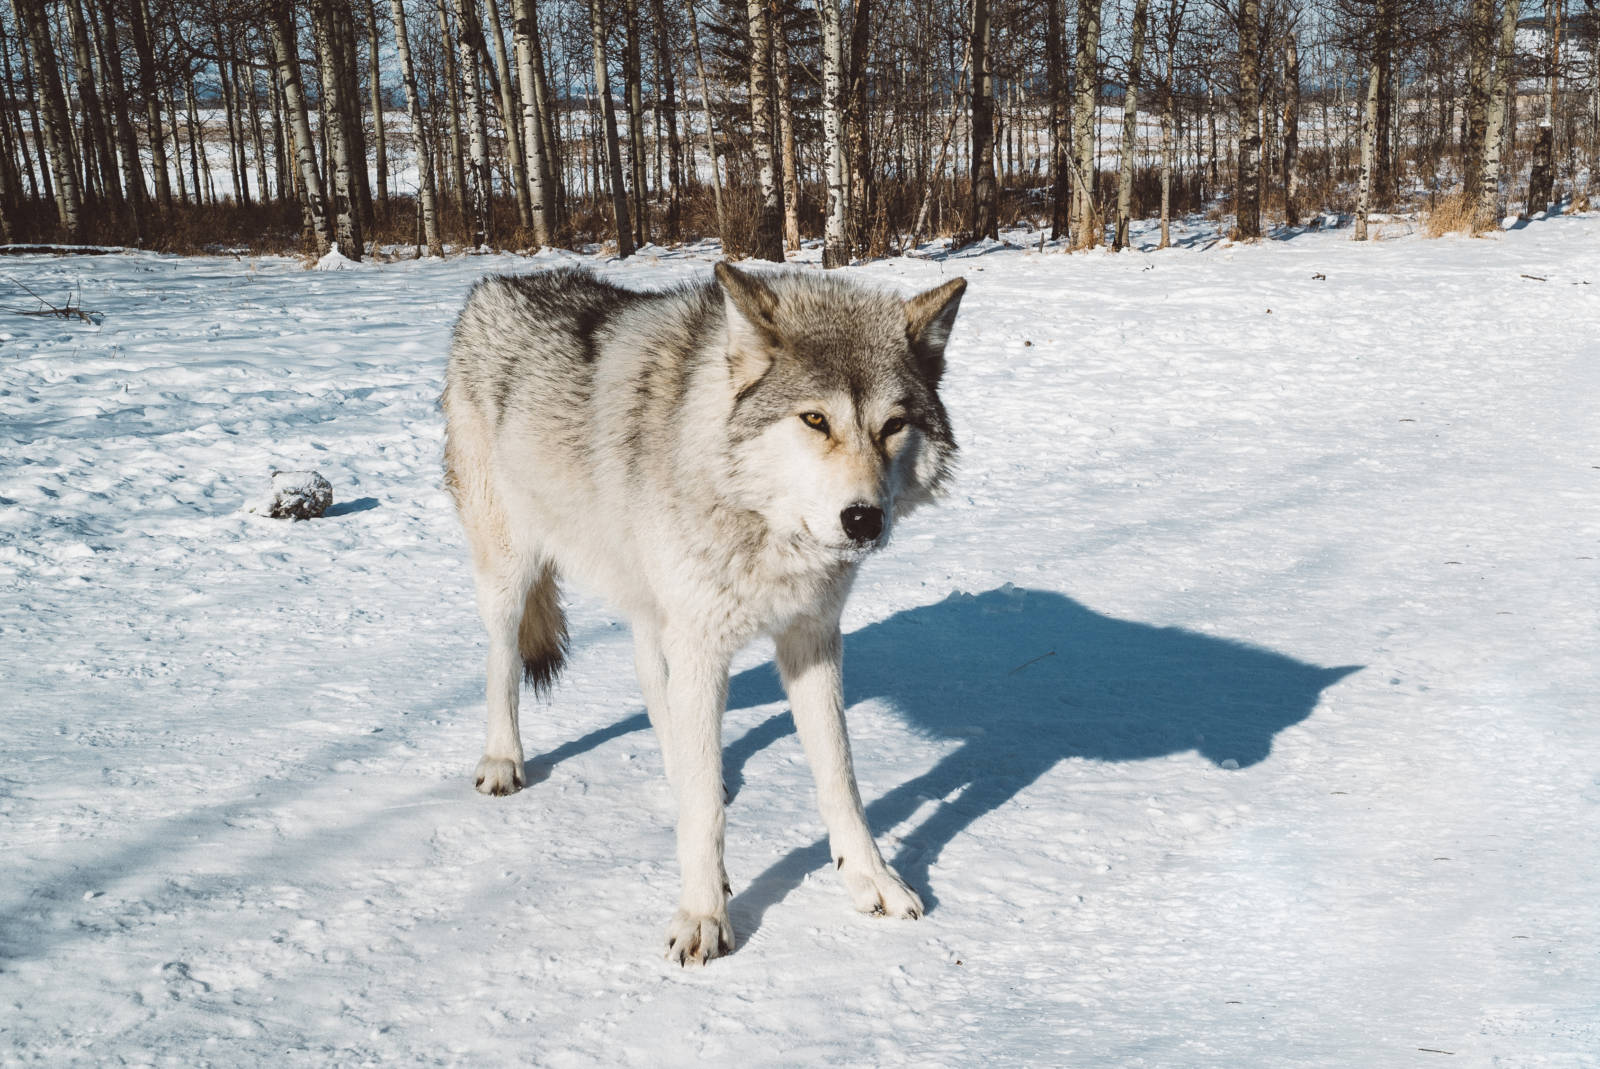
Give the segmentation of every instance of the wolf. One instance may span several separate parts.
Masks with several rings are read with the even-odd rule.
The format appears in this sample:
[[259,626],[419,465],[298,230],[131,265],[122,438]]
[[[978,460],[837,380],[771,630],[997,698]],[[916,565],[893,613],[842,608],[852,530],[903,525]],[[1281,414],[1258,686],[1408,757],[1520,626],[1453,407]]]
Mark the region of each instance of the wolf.
[[908,300],[833,276],[795,270],[755,272],[720,262],[708,278],[655,293],[618,287],[580,268],[487,277],[474,287],[455,326],[441,403],[446,422],[445,479],[470,545],[478,610],[488,634],[486,746],[475,772],[478,791],[501,796],[522,788],[524,755],[518,728],[520,678],[547,695],[568,651],[558,584],[567,579],[607,599],[631,623],[638,680],[676,802],[681,898],[666,931],[667,958],[700,965],[734,949],[725,864],[721,731],[731,659],[751,638],[768,633],[814,781],[835,867],[857,910],[914,919],[924,911],[918,895],[884,860],[865,821],[846,733],[841,675],[841,611],[861,562],[886,543],[896,523],[940,494],[958,450],[938,389],[965,281],[957,278]]

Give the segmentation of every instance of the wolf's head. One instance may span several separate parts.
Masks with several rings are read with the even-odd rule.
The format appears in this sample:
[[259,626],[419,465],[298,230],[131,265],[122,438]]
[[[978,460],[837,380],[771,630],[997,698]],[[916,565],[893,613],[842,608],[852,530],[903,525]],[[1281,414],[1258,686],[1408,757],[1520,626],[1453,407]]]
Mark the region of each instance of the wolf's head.
[[827,275],[793,272],[757,274],[741,271],[724,262],[715,267],[726,310],[728,371],[733,389],[731,472],[739,503],[761,514],[777,534],[836,558],[857,558],[886,543],[893,522],[936,494],[948,476],[957,448],[937,389],[945,367],[944,350],[966,283],[958,278],[908,300]]

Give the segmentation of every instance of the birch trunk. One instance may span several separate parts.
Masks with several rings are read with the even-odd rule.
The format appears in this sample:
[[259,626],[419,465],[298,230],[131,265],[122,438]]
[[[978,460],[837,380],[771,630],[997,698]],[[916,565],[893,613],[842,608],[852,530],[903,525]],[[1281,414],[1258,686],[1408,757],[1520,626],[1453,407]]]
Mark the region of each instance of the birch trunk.
[[1103,237],[1099,214],[1095,205],[1096,155],[1095,148],[1099,85],[1098,49],[1100,32],[1101,0],[1078,0],[1075,69],[1076,94],[1073,116],[1073,177],[1072,248],[1087,249],[1099,245]]
[[679,137],[675,77],[675,64],[669,47],[668,28],[663,0],[652,0],[652,12],[654,17],[656,53],[656,73],[659,97],[659,121],[666,126],[668,160],[667,167],[668,196],[667,217],[667,235],[670,240],[678,240],[681,229],[681,204],[684,180],[682,166],[682,143]]
[[1283,147],[1282,168],[1285,199],[1285,222],[1288,227],[1297,227],[1301,224],[1299,198],[1300,177],[1298,167],[1299,143],[1300,68],[1297,41],[1297,28],[1291,27],[1286,38],[1284,69],[1285,86],[1282,117],[1283,133]]
[[149,11],[146,0],[133,0],[130,9],[130,24],[134,37],[134,44],[139,63],[141,89],[145,99],[149,143],[157,201],[163,210],[170,211],[172,207],[172,196],[167,156],[159,106],[159,97]]
[[1388,0],[1378,0],[1374,38],[1369,60],[1366,91],[1363,106],[1360,133],[1360,168],[1353,240],[1366,241],[1369,235],[1368,216],[1372,208],[1373,190],[1378,168],[1378,145],[1380,114],[1379,102],[1382,90],[1383,71],[1382,62],[1385,10]]
[[973,0],[970,33],[970,48],[972,68],[971,116],[971,164],[972,200],[970,240],[998,237],[998,191],[994,162],[994,105],[989,53],[991,26],[989,0]]
[[470,227],[468,220],[466,154],[460,127],[459,79],[455,59],[454,35],[450,22],[446,0],[436,0],[436,13],[440,31],[440,55],[446,84],[447,124],[451,170],[455,199],[464,225]]
[[1235,196],[1235,206],[1238,235],[1242,240],[1251,241],[1259,239],[1262,233],[1260,213],[1260,61],[1259,37],[1260,19],[1259,0],[1242,0],[1238,23],[1240,82],[1238,113],[1240,131]]
[[843,88],[844,68],[839,0],[816,0],[822,36],[823,121],[828,203],[824,234],[823,268],[830,269],[848,265],[851,258],[851,243],[848,231],[848,194],[845,162]]
[[800,190],[797,171],[792,92],[786,29],[781,4],[774,0],[770,13],[772,20],[773,64],[776,77],[776,105],[781,153],[785,242],[789,250],[798,251],[800,247],[800,228],[799,224]]
[[633,233],[616,124],[614,103],[610,92],[603,20],[599,0],[587,0],[589,13],[593,51],[595,90],[600,105],[603,143],[608,171],[619,257],[625,258],[634,252]]
[[366,0],[369,70],[370,106],[373,118],[376,183],[376,194],[380,205],[387,206],[389,196],[387,143],[380,75],[380,41],[376,0]]
[[629,165],[635,240],[636,245],[644,245],[649,239],[649,215],[647,181],[647,156],[644,137],[640,35],[638,17],[638,0],[623,0],[625,41],[623,70],[624,80],[624,99],[628,117]]
[[1478,195],[1477,226],[1482,227],[1495,226],[1505,213],[1505,200],[1500,191],[1500,173],[1505,141],[1504,133],[1509,117],[1514,76],[1515,38],[1521,0],[1504,0],[1499,27],[1499,37],[1484,136],[1483,165]]
[[1062,0],[1046,0],[1046,68],[1051,148],[1052,204],[1051,240],[1057,240],[1070,234],[1070,216],[1071,164],[1069,150],[1072,138],[1070,125],[1071,107],[1062,50],[1064,31],[1061,12]]
[[1494,13],[1494,0],[1470,0],[1467,28],[1469,55],[1467,78],[1466,126],[1462,148],[1463,164],[1463,191],[1474,194],[1481,186],[1484,157],[1484,134],[1487,121],[1493,69]]
[[270,29],[279,84],[282,88],[295,146],[302,202],[318,255],[325,253],[334,238],[329,228],[320,178],[318,174],[307,106],[300,78],[296,44],[297,40],[290,0],[277,0],[270,9],[271,21]]
[[[442,257],[443,251],[439,225],[432,154],[425,141],[423,119],[403,8],[403,0],[391,0],[391,11],[409,118],[416,150],[419,174],[419,195],[424,237],[429,255]],[[532,0],[519,0],[526,3]]]
[[94,67],[94,57],[87,31],[86,21],[78,0],[67,0],[66,6],[75,62],[80,100],[88,127],[87,134],[99,172],[103,177],[104,192],[115,213],[120,216],[125,212],[125,205],[106,121],[106,110],[102,105]]
[[519,80],[522,90],[522,142],[526,152],[531,224],[535,241],[542,246],[550,245],[550,221],[547,209],[548,164],[545,157],[543,135],[540,123],[535,76],[534,40],[537,30],[533,12],[534,0],[513,0],[513,37]]
[[752,253],[753,257],[779,262],[785,261],[781,232],[781,207],[772,128],[771,27],[766,0],[747,0],[747,12],[750,38],[749,79],[752,140],[758,176],[760,195]]
[[855,0],[848,57],[850,71],[847,116],[847,142],[849,146],[851,234],[859,249],[869,248],[872,238],[872,217],[876,192],[876,184],[871,164],[871,140],[868,123],[868,70],[872,0]]
[[1141,78],[1148,0],[1136,0],[1131,29],[1131,43],[1130,64],[1125,92],[1122,137],[1119,153],[1118,197],[1113,249],[1119,251],[1128,247],[1136,147],[1138,85]]
[[486,118],[482,90],[483,79],[480,61],[481,31],[478,25],[474,0],[454,0],[457,23],[458,68],[461,74],[462,96],[465,107],[471,161],[465,195],[468,206],[473,249],[482,248],[488,243],[492,230],[491,180]]
[[325,112],[329,125],[329,171],[332,175],[334,224],[341,254],[358,262],[363,255],[362,218],[355,169],[359,161],[364,167],[364,160],[356,155],[356,146],[350,134],[350,111],[354,102],[349,98],[344,58],[338,35],[338,14],[334,7],[345,0],[319,0],[313,18]]
[[[245,84],[245,95],[248,101],[248,110],[257,181],[257,199],[264,203],[270,199],[268,180],[266,145],[260,110],[260,104],[253,65],[247,61],[241,66]],[[174,168],[181,177],[182,171],[181,153]]]
[[[532,228],[532,214],[527,163],[520,122],[521,108],[517,98],[517,89],[512,80],[503,36],[497,0],[485,0],[484,22],[479,24],[476,44],[489,79],[491,92],[498,100],[520,225],[525,228]],[[492,48],[485,49],[485,37]]]
[[1161,179],[1160,237],[1158,248],[1170,248],[1171,188],[1177,148],[1175,141],[1176,114],[1175,91],[1176,71],[1175,67],[1176,45],[1181,32],[1184,0],[1170,0],[1165,29],[1165,62],[1161,119],[1162,154]]
[[[714,205],[719,237],[725,250],[728,245],[728,235],[723,200],[721,177],[714,141],[713,113],[711,109],[709,83],[706,72],[698,29],[698,21],[693,0],[684,0],[696,66],[696,75],[699,83],[704,121],[705,145],[711,170]],[[822,0],[836,4],[838,0]]]
[[78,241],[82,228],[82,204],[77,172],[72,156],[70,135],[71,117],[59,73],[43,0],[17,0],[13,10],[28,33],[33,49],[44,114],[45,148],[49,155],[59,222],[69,241]]

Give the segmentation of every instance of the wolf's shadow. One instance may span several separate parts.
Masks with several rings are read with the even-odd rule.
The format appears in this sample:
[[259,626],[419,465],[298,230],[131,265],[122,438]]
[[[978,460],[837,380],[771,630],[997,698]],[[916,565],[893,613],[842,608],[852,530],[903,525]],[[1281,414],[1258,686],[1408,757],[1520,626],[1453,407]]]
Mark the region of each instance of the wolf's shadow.
[[[1000,808],[1062,760],[1131,761],[1193,750],[1222,768],[1247,767],[1267,759],[1276,733],[1309,717],[1324,690],[1359,667],[1323,668],[1263,649],[1176,628],[1164,628],[1109,618],[1057,593],[1007,586],[978,595],[954,594],[942,602],[904,611],[845,637],[846,705],[882,698],[919,734],[962,741],[928,771],[895,787],[865,807],[869,823],[878,836],[907,819],[929,800],[938,802],[932,813],[903,837],[893,864],[933,908],[928,872],[946,845],[980,818]],[[747,938],[764,912],[829,859],[824,839],[776,862],[734,901],[735,922]],[[787,711],[754,728],[725,751],[725,775],[730,791],[737,791],[748,757],[794,728]],[[775,670],[769,663],[739,674],[730,682],[729,709],[784,700]]]

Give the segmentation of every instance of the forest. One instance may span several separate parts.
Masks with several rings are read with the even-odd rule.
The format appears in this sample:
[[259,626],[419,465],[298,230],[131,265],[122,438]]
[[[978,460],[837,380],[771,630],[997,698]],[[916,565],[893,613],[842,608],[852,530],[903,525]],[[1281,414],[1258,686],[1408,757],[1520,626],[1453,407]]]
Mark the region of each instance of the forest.
[[603,247],[625,257],[643,246],[718,237],[726,253],[781,261],[805,241],[821,241],[825,267],[912,248],[934,236],[969,244],[1017,228],[1072,249],[1128,246],[1132,219],[1159,219],[1163,246],[1173,219],[1205,213],[1239,239],[1347,218],[1358,241],[1384,212],[1410,212],[1434,232],[1489,229],[1507,216],[1586,202],[1600,165],[1599,0],[639,0],[13,0],[0,14],[0,241],[134,246],[184,252],[235,247],[359,259],[380,249]]

